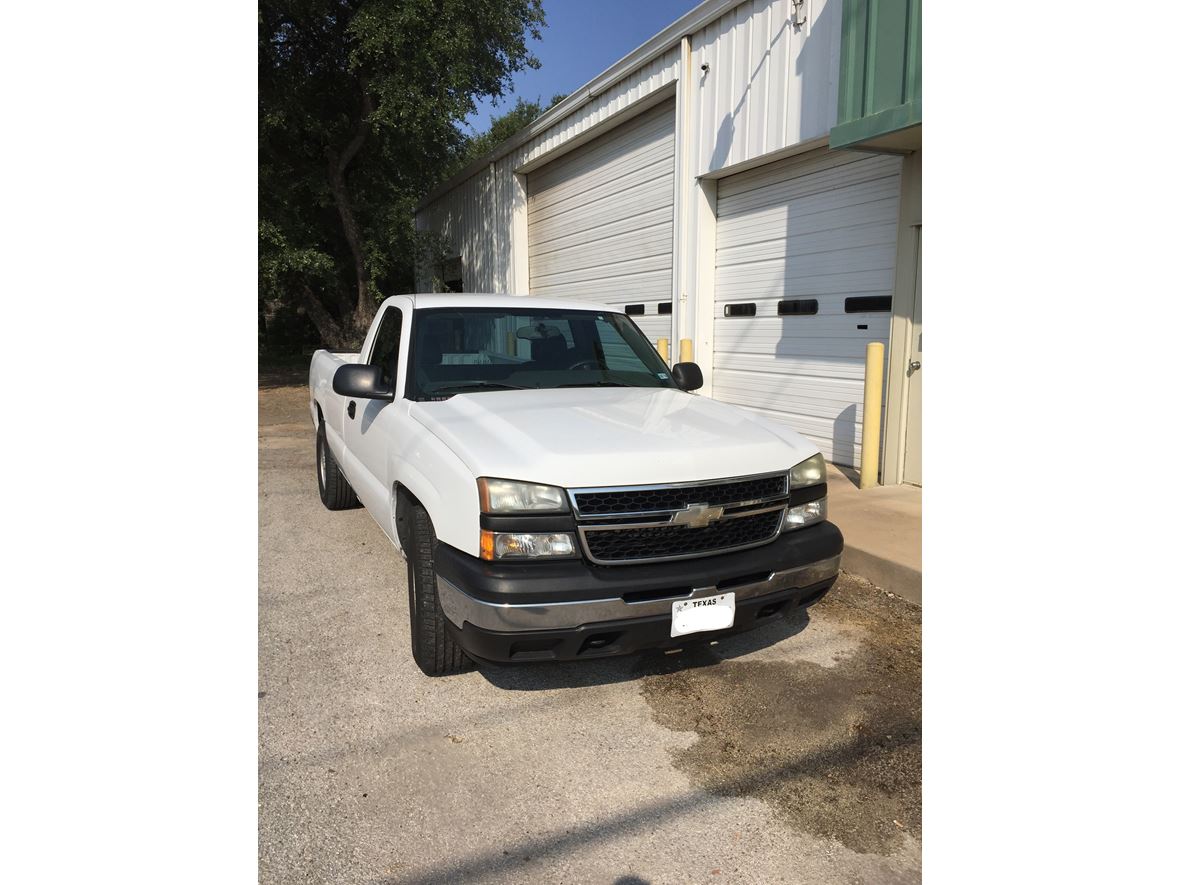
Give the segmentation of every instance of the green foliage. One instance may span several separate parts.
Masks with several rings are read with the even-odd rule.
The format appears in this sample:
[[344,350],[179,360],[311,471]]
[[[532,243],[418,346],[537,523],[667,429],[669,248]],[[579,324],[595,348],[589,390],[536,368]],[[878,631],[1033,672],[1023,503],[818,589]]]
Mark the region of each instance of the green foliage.
[[414,262],[421,249],[413,224],[413,208],[453,164],[468,141],[456,127],[474,109],[476,98],[502,96],[515,72],[538,64],[527,50],[526,39],[539,36],[545,18],[538,0],[265,0],[259,9],[259,276],[261,308],[301,303],[327,343],[356,342],[382,297],[414,289]]
[[540,101],[528,101],[518,96],[515,105],[503,115],[492,117],[491,124],[486,132],[465,139],[458,150],[455,162],[444,177],[448,177],[473,161],[490,153],[498,146],[527,126],[540,115],[564,99],[567,95],[559,94],[553,96],[548,104],[543,107]]

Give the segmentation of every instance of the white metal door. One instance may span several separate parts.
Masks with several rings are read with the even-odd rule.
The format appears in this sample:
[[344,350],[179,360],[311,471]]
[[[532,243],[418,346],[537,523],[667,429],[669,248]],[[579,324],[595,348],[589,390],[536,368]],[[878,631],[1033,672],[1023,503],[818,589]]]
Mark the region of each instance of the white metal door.
[[530,294],[591,300],[626,309],[651,341],[671,335],[675,104],[667,101],[527,175]]
[[888,344],[900,194],[901,158],[823,150],[728,177],[718,183],[716,253],[713,397],[753,409],[785,423],[814,441],[829,461],[845,465],[860,464],[865,348],[870,340]]

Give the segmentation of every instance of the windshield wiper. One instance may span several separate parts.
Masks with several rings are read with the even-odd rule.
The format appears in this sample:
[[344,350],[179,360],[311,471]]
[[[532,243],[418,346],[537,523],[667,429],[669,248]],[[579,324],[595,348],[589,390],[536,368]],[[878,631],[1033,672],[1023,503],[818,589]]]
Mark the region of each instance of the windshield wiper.
[[557,385],[560,388],[585,387],[629,387],[634,385],[625,384],[615,381],[611,381],[601,380],[599,381],[572,383]]
[[525,387],[498,382],[484,381],[474,381],[470,382],[465,382],[461,384],[445,385],[428,392],[432,395],[447,392],[461,392],[467,390],[489,389],[512,390],[534,389],[535,388]]

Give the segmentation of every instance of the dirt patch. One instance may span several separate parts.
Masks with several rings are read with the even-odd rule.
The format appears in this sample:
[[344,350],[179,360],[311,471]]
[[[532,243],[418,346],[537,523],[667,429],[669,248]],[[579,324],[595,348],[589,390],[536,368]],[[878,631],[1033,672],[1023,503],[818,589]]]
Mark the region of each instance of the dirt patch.
[[849,576],[842,576],[830,594],[808,612],[813,621],[828,619],[858,626],[865,637],[857,651],[832,667],[796,660],[723,660],[706,646],[667,657],[667,671],[645,676],[642,690],[658,721],[671,729],[696,731],[700,739],[675,755],[674,764],[696,782],[717,794],[764,799],[794,827],[837,840],[859,853],[887,853],[900,845],[903,832],[921,838],[921,684],[920,609]]

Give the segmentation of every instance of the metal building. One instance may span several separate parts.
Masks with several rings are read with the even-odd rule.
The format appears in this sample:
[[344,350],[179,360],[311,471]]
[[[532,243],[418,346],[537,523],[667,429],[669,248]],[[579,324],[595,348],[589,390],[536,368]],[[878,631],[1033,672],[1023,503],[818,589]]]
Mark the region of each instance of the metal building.
[[705,394],[781,419],[813,440],[833,463],[860,466],[866,343],[885,343],[881,481],[921,483],[921,139],[920,0],[706,0],[427,197],[417,211],[417,228],[439,234],[447,248],[444,274],[424,267],[420,287],[442,280],[465,291],[530,293],[594,300],[624,307],[652,339],[670,338],[673,361],[683,340],[704,372]]

